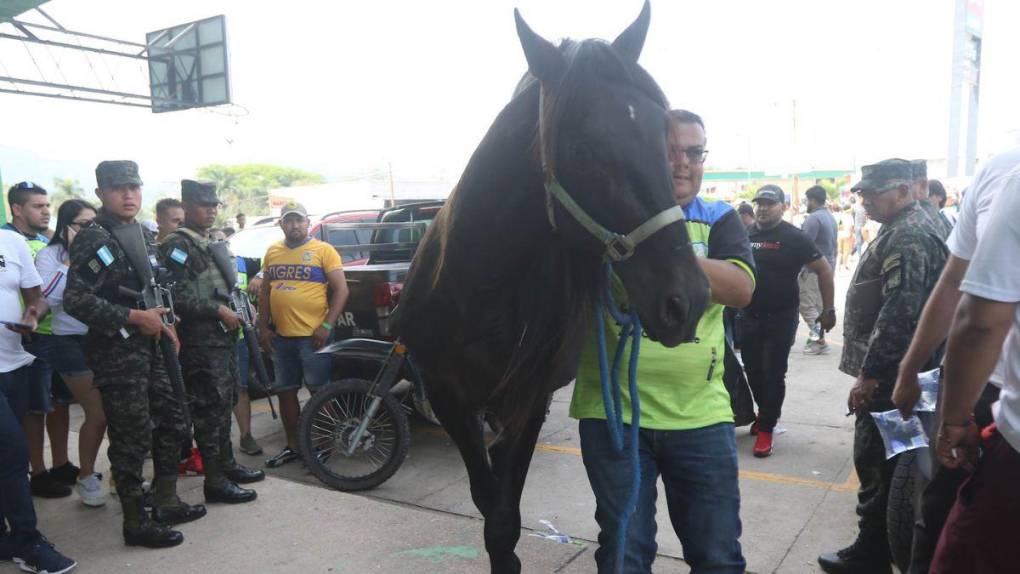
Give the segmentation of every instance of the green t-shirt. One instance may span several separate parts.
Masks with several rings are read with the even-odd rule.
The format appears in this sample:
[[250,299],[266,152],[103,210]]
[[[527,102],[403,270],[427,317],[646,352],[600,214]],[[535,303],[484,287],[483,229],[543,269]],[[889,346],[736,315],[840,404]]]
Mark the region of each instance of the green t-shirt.
[[[714,424],[733,421],[729,395],[723,383],[725,342],[723,318],[724,306],[712,302],[697,327],[698,342],[668,348],[645,337],[641,341],[637,380],[641,411],[641,427],[660,430],[680,430],[701,428]],[[685,208],[687,230],[697,255],[734,262],[754,278],[753,259],[745,229],[735,211],[726,203],[697,198]],[[585,342],[570,408],[570,416],[579,419],[588,418],[605,419],[594,324]],[[627,383],[630,344],[627,344],[620,371],[623,418],[629,424],[631,406]],[[619,336],[619,328],[607,313],[606,318],[606,344],[610,367]]]

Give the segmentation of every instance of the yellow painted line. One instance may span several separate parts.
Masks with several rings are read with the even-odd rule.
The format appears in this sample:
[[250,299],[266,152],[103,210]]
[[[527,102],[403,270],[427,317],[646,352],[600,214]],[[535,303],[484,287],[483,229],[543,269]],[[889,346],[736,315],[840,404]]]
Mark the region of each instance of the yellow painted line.
[[[859,486],[859,481],[855,472],[852,468],[846,481],[842,483],[836,483],[756,471],[740,471],[739,476],[744,479],[824,489],[839,492],[856,492]],[[580,456],[582,451],[576,447],[561,446],[548,443],[538,443],[535,448],[539,451]],[[441,428],[436,427],[421,428],[418,432],[438,436],[448,436]]]

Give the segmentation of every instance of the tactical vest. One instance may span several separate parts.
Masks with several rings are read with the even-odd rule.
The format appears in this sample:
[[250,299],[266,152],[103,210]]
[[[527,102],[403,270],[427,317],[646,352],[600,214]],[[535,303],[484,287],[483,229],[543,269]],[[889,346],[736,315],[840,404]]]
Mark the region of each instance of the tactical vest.
[[[202,236],[190,228],[181,227],[174,233],[180,233],[189,239],[192,245],[197,248],[196,253],[192,254],[195,258],[192,265],[193,277],[199,296],[203,299],[219,301],[217,294],[226,295],[230,293],[231,287],[227,283],[223,275],[216,267],[209,250],[210,238]],[[232,263],[236,267],[236,260]]]

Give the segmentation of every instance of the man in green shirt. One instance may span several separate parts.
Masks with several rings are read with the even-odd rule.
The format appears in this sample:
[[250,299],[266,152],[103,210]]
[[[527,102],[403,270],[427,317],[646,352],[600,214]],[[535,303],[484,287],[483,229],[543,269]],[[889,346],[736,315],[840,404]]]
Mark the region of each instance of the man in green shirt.
[[[638,437],[641,462],[641,482],[637,507],[630,521],[626,545],[625,572],[649,572],[657,550],[655,513],[656,481],[662,475],[672,523],[685,551],[685,560],[696,570],[742,573],[746,565],[740,549],[739,488],[733,418],[729,395],[723,383],[725,339],[723,321],[724,307],[744,307],[751,301],[755,278],[753,260],[746,231],[736,211],[724,203],[698,197],[704,169],[706,137],[702,118],[690,112],[675,109],[671,114],[670,156],[677,202],[684,207],[687,229],[700,264],[711,285],[712,302],[699,323],[696,342],[668,348],[647,339],[642,342],[638,370],[641,425]],[[631,480],[628,454],[613,451],[602,399],[594,328],[584,350],[569,413],[579,420],[582,455],[597,505],[595,516],[601,530],[595,558],[600,572],[611,570],[621,549],[615,546],[620,519],[626,507]],[[630,402],[628,390],[622,389],[624,422],[629,422]],[[614,350],[618,338],[612,326],[606,332],[606,347]]]

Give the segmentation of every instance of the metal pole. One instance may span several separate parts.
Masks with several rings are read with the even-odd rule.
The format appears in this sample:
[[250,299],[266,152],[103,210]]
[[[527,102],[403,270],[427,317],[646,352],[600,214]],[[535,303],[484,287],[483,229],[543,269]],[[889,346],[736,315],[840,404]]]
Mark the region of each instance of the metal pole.
[[78,51],[87,51],[107,55],[117,56],[148,61],[147,57],[129,53],[90,47],[66,43],[40,39],[33,37],[26,37],[3,33],[0,33],[0,38],[29,42],[50,46],[72,49]]
[[71,96],[59,94],[55,94],[40,92],[35,92],[0,88],[0,93],[7,93],[21,95],[27,95],[62,99],[111,104],[149,109],[151,106],[147,104],[143,104],[121,101],[107,100],[77,96]]

